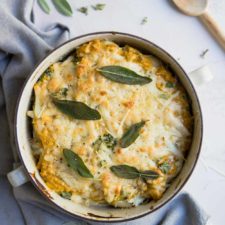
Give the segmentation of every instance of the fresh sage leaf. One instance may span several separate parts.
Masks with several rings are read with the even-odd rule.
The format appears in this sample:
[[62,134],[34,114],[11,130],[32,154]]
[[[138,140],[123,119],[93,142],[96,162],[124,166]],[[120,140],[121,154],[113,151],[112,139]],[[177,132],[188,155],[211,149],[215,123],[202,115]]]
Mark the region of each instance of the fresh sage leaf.
[[115,66],[111,65],[113,66],[105,66],[97,69],[98,73],[99,71],[101,75],[110,80],[118,83],[134,85],[143,85],[151,82],[152,80],[151,78],[145,77],[139,75],[135,72],[127,68],[120,66]]
[[139,171],[134,167],[126,165],[119,165],[117,166],[111,166],[110,169],[115,175],[121,178],[130,179],[142,178],[147,179],[157,179],[159,176],[160,175],[156,172],[151,170],[143,171]]
[[72,16],[73,14],[73,13],[72,9],[70,5],[67,1],[68,0],[52,0],[57,10],[61,13],[66,16]]
[[53,102],[56,107],[63,113],[73,118],[81,120],[99,120],[101,117],[100,113],[96,110],[91,108],[85,104],[81,102],[77,101],[65,100],[60,100],[56,98],[53,98]]
[[72,193],[71,192],[67,192],[63,191],[64,192],[60,192],[59,195],[64,198],[70,200],[71,200]]
[[141,25],[143,25],[147,23],[148,21],[148,17],[144,17],[141,22]]
[[72,151],[68,149],[64,149],[63,152],[65,158],[69,166],[74,170],[81,176],[87,178],[93,178],[93,176],[82,160],[79,155],[78,155]]
[[145,125],[145,121],[141,121],[141,122],[134,124],[126,131],[122,137],[119,142],[121,147],[124,148],[128,147],[129,146],[138,138],[141,128]]
[[92,5],[92,8],[97,11],[102,11],[105,7],[106,4],[103,4],[99,3],[95,5]]
[[45,13],[49,14],[50,13],[50,9],[46,1],[44,0],[38,0],[38,3],[41,8]]
[[139,171],[139,176],[142,178],[147,179],[145,180],[150,179],[157,179],[159,176],[160,175],[156,172],[151,170],[148,170],[144,171]]
[[76,10],[78,10],[78,11],[86,15],[87,17],[88,13],[88,8],[86,7],[82,7]]
[[134,167],[126,165],[120,165],[116,166],[111,166],[110,169],[117,177],[129,179],[135,179],[139,177],[139,171]]

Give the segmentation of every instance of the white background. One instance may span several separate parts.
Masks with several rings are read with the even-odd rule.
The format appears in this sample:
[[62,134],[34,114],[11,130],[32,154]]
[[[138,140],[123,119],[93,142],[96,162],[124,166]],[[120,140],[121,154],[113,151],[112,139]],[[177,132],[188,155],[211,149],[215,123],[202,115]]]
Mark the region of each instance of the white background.
[[[49,0],[48,0],[51,10],[50,15],[45,14],[35,2],[34,8],[34,15],[37,26],[44,30],[52,23],[59,22],[70,27],[71,31],[71,38],[82,34],[99,31],[119,31],[134,34],[145,38],[159,45],[175,57],[187,72],[191,71],[205,65],[209,66],[214,76],[214,80],[198,89],[199,98],[202,106],[204,121],[204,137],[201,157],[193,174],[185,188],[205,210],[211,217],[211,222],[216,225],[225,225],[225,116],[225,53],[215,41],[197,18],[189,17],[182,14],[177,11],[169,0],[101,0],[69,0],[74,12],[73,17],[65,17],[57,12]],[[209,12],[216,20],[225,32],[225,0],[209,0]],[[94,11],[90,6],[97,3],[106,3],[106,8],[102,11]],[[89,12],[87,16],[75,10],[82,6],[89,6]],[[148,17],[148,22],[144,25],[140,25],[141,21],[145,16]],[[200,54],[206,49],[210,50],[203,59]]]

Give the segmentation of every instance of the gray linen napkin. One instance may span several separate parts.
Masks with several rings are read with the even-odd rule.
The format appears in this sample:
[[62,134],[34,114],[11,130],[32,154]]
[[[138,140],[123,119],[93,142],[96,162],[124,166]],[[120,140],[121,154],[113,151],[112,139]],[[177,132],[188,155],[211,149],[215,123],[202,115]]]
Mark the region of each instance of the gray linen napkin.
[[[33,0],[2,0],[0,6],[0,107],[0,169],[0,194],[1,198],[0,215],[0,225],[13,225],[11,224],[21,225],[25,224],[30,225],[69,225],[88,224],[86,222],[75,219],[62,213],[52,205],[46,202],[30,183],[28,183],[19,187],[12,189],[4,175],[11,170],[14,162],[19,162],[14,143],[13,128],[15,108],[16,102],[22,85],[25,79],[35,66],[51,49],[67,39],[69,33],[67,28],[61,24],[53,24],[45,32],[38,30],[35,26],[32,12]],[[174,200],[153,214],[132,222],[126,222],[121,224],[162,225],[201,225],[206,224],[208,217],[189,195],[184,193],[175,198]]]

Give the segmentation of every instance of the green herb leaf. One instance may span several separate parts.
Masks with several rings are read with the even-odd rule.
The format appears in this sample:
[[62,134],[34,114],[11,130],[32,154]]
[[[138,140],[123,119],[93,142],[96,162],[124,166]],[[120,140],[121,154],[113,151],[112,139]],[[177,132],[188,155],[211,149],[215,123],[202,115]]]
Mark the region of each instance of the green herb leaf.
[[152,80],[152,79],[138,75],[137,73],[127,68],[119,66],[107,66],[99,68],[96,70],[99,71],[101,75],[110,80],[118,83],[134,85],[143,85],[151,82]]
[[44,0],[38,0],[38,3],[41,8],[45,13],[49,14],[50,13],[50,9],[46,1]]
[[93,178],[93,176],[89,170],[86,166],[81,158],[77,154],[72,151],[68,149],[64,149],[63,152],[65,158],[69,166],[74,170],[79,173],[80,176],[87,178]]
[[168,162],[163,162],[163,163],[159,165],[159,169],[165,174],[167,174],[169,171],[171,167],[170,166]]
[[68,0],[52,0],[57,10],[61,13],[66,16],[72,16],[73,14],[73,13],[72,9],[70,5],[67,1]]
[[168,88],[173,88],[177,85],[175,83],[171,82],[168,81],[168,83],[167,81],[165,86]]
[[144,17],[141,22],[141,25],[143,25],[147,23],[148,21],[148,17]]
[[78,10],[78,11],[86,15],[87,17],[88,13],[88,8],[86,7],[82,7],[76,10]]
[[111,166],[110,169],[115,175],[122,178],[131,179],[135,179],[139,177],[139,171],[134,167],[126,165],[119,165],[117,166]]
[[157,179],[159,176],[160,175],[156,172],[151,170],[147,170],[145,171],[139,171],[139,176],[145,179]]
[[122,137],[119,142],[120,142],[120,146],[123,148],[125,148],[129,146],[138,138],[141,128],[145,125],[145,121],[141,121],[141,122],[134,124],[126,131]]
[[127,179],[135,179],[140,177],[146,179],[157,179],[159,176],[160,175],[156,172],[151,170],[143,171],[139,171],[134,167],[126,165],[119,165],[117,166],[111,166],[110,169],[116,176]]
[[102,11],[105,7],[106,4],[95,4],[97,5],[92,5],[92,8],[97,11]]
[[81,102],[75,101],[65,100],[61,100],[54,98],[53,97],[53,102],[56,107],[63,113],[73,118],[81,120],[98,120],[102,117],[101,116],[97,110],[91,108],[85,104]]
[[64,192],[60,192],[59,195],[64,198],[70,200],[71,200],[72,193],[71,192],[67,192],[63,191]]

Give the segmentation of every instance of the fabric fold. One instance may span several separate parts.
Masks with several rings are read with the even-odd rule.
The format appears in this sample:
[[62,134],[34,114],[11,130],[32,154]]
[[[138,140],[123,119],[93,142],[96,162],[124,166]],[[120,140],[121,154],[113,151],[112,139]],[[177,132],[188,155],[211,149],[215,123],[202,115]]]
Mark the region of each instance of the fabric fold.
[[[0,73],[2,81],[1,90],[4,96],[4,101],[2,104],[6,106],[6,111],[9,127],[3,127],[4,132],[10,133],[11,144],[13,155],[9,152],[6,154],[11,154],[11,158],[13,157],[15,162],[19,162],[18,156],[15,149],[14,140],[13,127],[16,102],[22,86],[26,78],[31,72],[36,64],[53,48],[67,40],[69,37],[69,29],[65,26],[58,24],[51,25],[47,31],[41,31],[34,25],[31,19],[33,3],[33,1],[16,0],[11,0],[7,1],[2,1],[0,5],[0,20],[1,24],[0,39]],[[1,151],[3,155],[6,148],[8,150],[8,146],[1,146]],[[8,172],[4,168],[0,168],[0,171]],[[3,135],[1,132],[0,140],[4,140]],[[3,163],[0,158],[0,166],[4,164],[6,168],[4,161]],[[2,111],[2,115],[4,115],[5,111]],[[11,160],[7,162],[11,164]],[[9,165],[7,165],[8,169]]]

